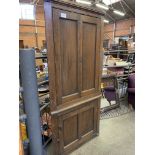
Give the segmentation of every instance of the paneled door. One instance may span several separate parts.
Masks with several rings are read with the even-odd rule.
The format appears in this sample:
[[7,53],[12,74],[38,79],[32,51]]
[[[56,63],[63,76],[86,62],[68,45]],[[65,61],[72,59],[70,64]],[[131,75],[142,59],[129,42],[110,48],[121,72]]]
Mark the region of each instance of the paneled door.
[[82,96],[89,95],[90,93],[94,93],[99,91],[99,78],[100,64],[99,60],[100,54],[100,34],[101,36],[100,29],[101,20],[97,18],[81,15],[82,25]]
[[54,38],[56,66],[56,72],[57,84],[56,82],[57,88],[57,99],[59,104],[62,104],[66,102],[80,97],[80,86],[79,61],[80,57],[79,52],[79,41],[80,33],[79,35],[80,29],[80,24],[79,19],[80,21],[80,15],[66,11],[57,9],[54,9],[53,13],[53,17],[54,23],[53,21],[54,27]]
[[73,13],[58,9],[54,9],[53,13],[54,27],[54,39],[56,62],[56,66],[57,88],[58,103],[61,104],[68,101],[100,91],[99,90],[99,78],[100,64],[99,60],[100,50],[100,19]]

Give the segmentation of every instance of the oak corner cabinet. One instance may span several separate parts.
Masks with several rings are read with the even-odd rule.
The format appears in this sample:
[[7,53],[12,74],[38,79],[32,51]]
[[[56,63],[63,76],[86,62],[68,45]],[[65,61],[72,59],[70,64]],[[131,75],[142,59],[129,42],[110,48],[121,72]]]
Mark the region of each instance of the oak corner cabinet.
[[102,36],[101,27],[103,27],[102,16],[103,18],[103,13],[91,8],[82,6],[73,2],[67,1],[53,0],[49,2],[44,2],[46,32],[46,36],[48,55],[49,79],[49,84],[51,103],[52,126],[53,138],[53,155],[66,155],[87,141],[99,134],[99,124],[100,102],[101,94],[100,90],[101,68],[101,61],[100,56],[102,45]]

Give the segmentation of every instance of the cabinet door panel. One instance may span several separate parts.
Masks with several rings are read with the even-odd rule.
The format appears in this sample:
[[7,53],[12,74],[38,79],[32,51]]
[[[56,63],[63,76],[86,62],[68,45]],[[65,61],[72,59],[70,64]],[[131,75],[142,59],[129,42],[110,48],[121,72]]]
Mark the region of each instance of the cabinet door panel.
[[[62,84],[62,96],[64,96],[76,93],[78,90],[78,81],[77,65],[78,61],[77,42],[77,22],[72,20],[60,19],[61,34],[60,38],[61,62],[61,66]],[[66,38],[67,35],[67,40]]]
[[[98,127],[99,115],[98,111],[99,107],[99,99],[95,99],[97,100],[93,100],[86,103],[88,104],[82,105],[82,107],[79,107],[76,109],[61,116],[60,127],[62,127],[59,133],[60,135],[60,145],[62,149],[63,151],[64,149],[65,154],[68,154],[72,149],[85,142],[92,137],[97,134],[98,134]],[[62,153],[63,155],[63,152]]]
[[92,17],[83,16],[81,17],[82,23],[82,95],[87,95],[96,91],[98,91],[99,84],[98,79],[99,81],[99,69],[100,71],[99,64],[100,46],[99,42],[100,34],[100,30],[99,23],[100,25],[100,20]]
[[79,97],[79,72],[78,74],[79,56],[78,52],[79,50],[79,40],[79,27],[78,23],[79,19],[79,15],[62,10],[54,9],[54,15],[53,13],[54,23],[54,38],[56,62],[56,75],[58,80],[57,81],[57,91],[59,104],[69,101],[75,98]]
[[96,26],[95,24],[85,23],[84,21],[83,26],[83,32],[82,53],[82,90],[86,90],[90,89],[95,88],[95,65],[96,57],[95,53],[96,53],[95,49],[96,43]]
[[79,116],[79,134],[82,136],[88,133],[94,129],[94,108],[91,108],[87,110],[80,113]]
[[63,126],[64,127],[63,132],[64,146],[68,145],[69,144],[78,139],[78,121],[77,117],[78,119],[77,115],[73,115],[75,116],[70,117],[66,119],[65,119],[63,123],[64,123]]

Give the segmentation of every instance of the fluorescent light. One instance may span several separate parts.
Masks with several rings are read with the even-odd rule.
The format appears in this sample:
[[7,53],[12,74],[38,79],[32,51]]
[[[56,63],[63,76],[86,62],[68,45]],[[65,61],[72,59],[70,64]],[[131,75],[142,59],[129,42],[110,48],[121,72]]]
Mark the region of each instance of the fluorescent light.
[[104,20],[103,19],[104,23],[109,23],[109,21],[105,19]]
[[96,4],[97,7],[102,8],[106,10],[109,10],[109,7],[101,4]]
[[117,10],[114,10],[113,12],[118,15],[123,16],[126,14],[122,12]]
[[91,2],[90,1],[80,0],[76,0],[76,2],[85,4],[90,5],[91,5]]
[[122,0],[102,0],[103,3],[107,5],[113,4]]

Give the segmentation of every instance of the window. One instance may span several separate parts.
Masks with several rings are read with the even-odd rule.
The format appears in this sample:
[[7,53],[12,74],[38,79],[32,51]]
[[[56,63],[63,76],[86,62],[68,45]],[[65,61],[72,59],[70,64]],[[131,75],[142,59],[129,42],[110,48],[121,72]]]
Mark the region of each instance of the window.
[[34,20],[35,19],[34,10],[34,5],[26,4],[20,4],[20,18],[19,16],[20,19],[29,20]]
[[113,4],[122,0],[102,0],[103,3],[107,5]]

